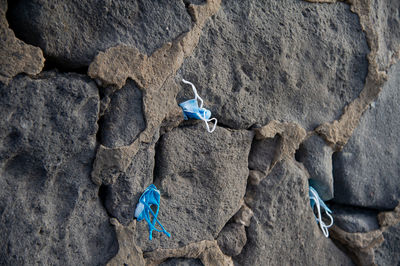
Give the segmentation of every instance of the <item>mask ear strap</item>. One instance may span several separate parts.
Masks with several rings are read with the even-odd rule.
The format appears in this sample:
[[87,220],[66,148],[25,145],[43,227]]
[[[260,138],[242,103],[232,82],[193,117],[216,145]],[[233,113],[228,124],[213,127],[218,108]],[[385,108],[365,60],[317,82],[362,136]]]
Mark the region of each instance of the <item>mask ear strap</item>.
[[[217,123],[217,119],[216,118],[212,118],[208,120],[206,119],[204,118],[206,117],[202,117],[202,120],[205,122],[206,126],[208,132],[210,133],[214,132],[214,131],[216,128]],[[208,124],[208,122],[212,121],[215,120],[215,122],[213,127],[210,131],[210,128]]]
[[329,212],[325,210],[326,213],[329,217],[331,221],[330,225],[326,225],[323,221],[322,219],[320,202],[318,194],[312,190],[311,191],[313,195],[314,196],[309,198],[312,199],[315,201],[317,209],[318,217],[317,219],[316,219],[319,224],[321,229],[326,237],[330,236],[329,235],[329,233],[328,228],[332,226],[333,224],[333,218],[329,213]]
[[[148,222],[149,226],[150,236],[149,234],[149,239],[152,240],[152,231],[162,232],[166,234],[169,238],[171,236],[170,233],[167,232],[157,218],[159,207],[157,208],[156,215],[151,208],[146,202],[142,202],[147,210],[153,215],[153,222],[151,222],[150,217],[145,216],[145,220]],[[155,226],[156,221],[159,224],[162,229],[162,230],[157,229]]]
[[197,98],[200,102],[200,104],[199,108],[202,108],[203,106],[203,100],[198,94],[196,88],[193,83],[190,82],[184,79],[182,79],[182,83],[183,82],[186,84],[188,84],[192,86],[193,91],[195,95],[195,99],[197,100]]

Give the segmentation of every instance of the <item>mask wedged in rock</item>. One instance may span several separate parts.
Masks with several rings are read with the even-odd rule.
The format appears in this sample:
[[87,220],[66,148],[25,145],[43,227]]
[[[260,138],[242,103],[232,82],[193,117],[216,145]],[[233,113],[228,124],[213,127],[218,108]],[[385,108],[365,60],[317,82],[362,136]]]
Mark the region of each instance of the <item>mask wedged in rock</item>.
[[5,265],[21,265],[50,264],[77,265],[81,264],[92,265],[104,264],[116,254],[118,247],[114,230],[109,223],[107,215],[97,196],[98,187],[93,184],[90,179],[91,166],[95,155],[97,124],[99,109],[99,95],[95,83],[83,75],[48,73],[36,79],[21,75],[14,78],[7,87],[0,85],[0,129],[0,187],[1,222],[0,233],[0,257]]
[[139,150],[134,156],[131,163],[126,172],[121,173],[113,184],[108,185],[108,190],[105,199],[105,206],[108,212],[114,217],[118,219],[121,224],[126,225],[134,219],[134,214],[136,205],[142,193],[153,181],[153,175],[155,155],[155,142],[158,138],[158,135],[156,135],[153,142],[148,144],[144,143],[140,146]]
[[89,76],[101,82],[102,86],[112,86],[120,90],[125,84],[127,79],[131,78],[143,90],[143,109],[146,122],[146,128],[132,144],[118,148],[108,148],[100,144],[93,167],[92,179],[96,184],[113,183],[119,174],[126,171],[129,166],[141,143],[149,143],[156,132],[161,131],[162,133],[176,127],[183,118],[182,111],[178,106],[175,99],[179,89],[174,80],[175,73],[181,66],[185,58],[191,55],[199,40],[205,22],[219,10],[221,0],[207,0],[205,5],[188,5],[187,9],[195,24],[191,30],[181,35],[172,42],[165,43],[161,48],[157,50],[150,56],[143,54],[136,48],[123,45],[116,46],[99,53],[89,67],[88,72]]
[[234,261],[240,265],[274,265],[278,264],[299,265],[352,265],[352,261],[343,252],[337,248],[329,238],[325,238],[317,224],[310,206],[308,194],[308,174],[303,167],[292,159],[284,159],[276,164],[271,173],[256,186],[249,185],[246,194],[245,200],[254,213],[251,223],[247,230],[247,243],[243,249],[242,253],[234,257]]
[[400,167],[400,163],[398,159],[400,152],[400,134],[398,129],[400,128],[400,110],[398,106],[400,99],[400,94],[398,88],[400,81],[400,63],[392,66],[388,74],[389,78],[375,102],[371,104],[369,108],[363,115],[358,126],[349,141],[341,152],[336,153],[333,160],[334,176],[334,185],[335,195],[334,202],[370,208],[383,209],[392,209],[398,204],[400,197],[400,180],[399,175]]
[[150,54],[167,42],[171,41],[191,28],[192,24],[191,19],[182,1],[176,1],[172,4],[161,1],[123,1],[119,0],[105,1],[92,0],[88,1],[73,0],[65,2],[61,1],[38,2],[26,1],[19,1],[9,9],[9,17],[12,28],[17,32],[17,36],[28,43],[41,47],[47,57],[51,57],[55,61],[62,65],[74,68],[88,66],[98,52],[120,44],[136,47],[144,54]]
[[248,156],[254,133],[246,130],[234,131],[218,127],[212,134],[204,130],[203,125],[197,125],[189,127],[176,128],[162,136],[156,156],[156,178],[154,183],[161,192],[161,203],[158,217],[167,231],[171,233],[170,239],[154,231],[153,240],[149,241],[147,235],[147,224],[138,222],[136,241],[143,251],[149,251],[159,248],[178,248],[193,242],[205,240],[214,240],[220,231],[232,216],[239,210],[246,187],[248,175]]
[[0,0],[0,34],[1,38],[0,47],[0,82],[6,84],[15,76],[20,73],[26,73],[32,75],[38,74],[44,66],[44,60],[43,54],[40,48],[29,45],[18,39],[16,37],[14,33],[10,28],[6,18],[7,4],[7,0]]
[[342,3],[327,5],[318,5],[300,1],[277,1],[264,2],[256,1],[223,1],[220,10],[204,29],[202,36],[193,56],[185,60],[181,73],[198,86],[199,91],[218,120],[231,128],[244,129],[256,124],[265,124],[272,120],[294,121],[309,131],[323,122],[329,122],[338,118],[346,105],[356,98],[363,87],[368,68],[366,56],[369,51],[366,40],[361,28],[357,15],[351,12],[349,5]]
[[319,195],[324,201],[332,199],[334,196],[333,185],[332,162],[332,158],[333,150],[320,136],[314,135],[307,139],[301,144],[299,149],[296,153],[296,158],[306,167],[308,172],[310,176],[309,184],[317,191]]

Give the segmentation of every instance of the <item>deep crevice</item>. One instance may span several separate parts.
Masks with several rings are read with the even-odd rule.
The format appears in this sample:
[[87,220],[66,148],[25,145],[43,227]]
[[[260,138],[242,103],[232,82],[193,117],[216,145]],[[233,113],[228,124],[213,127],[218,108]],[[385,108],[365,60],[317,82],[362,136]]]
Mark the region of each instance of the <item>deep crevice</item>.
[[103,143],[102,139],[103,137],[102,133],[104,126],[104,115],[103,115],[101,116],[100,116],[97,122],[98,126],[98,129],[96,133],[96,139],[97,143],[101,144]]
[[334,202],[334,198],[332,199],[331,200],[324,202],[330,204],[328,205],[333,207],[331,208],[342,209],[351,209],[359,211],[373,212],[378,214],[379,212],[384,211],[388,211],[386,210],[382,210],[368,207],[352,205],[348,204],[338,203]]
[[110,193],[110,187],[106,185],[102,184],[103,185],[100,185],[98,192],[98,196],[100,200],[101,204],[105,210],[107,214],[110,218],[114,218],[114,217],[108,210],[106,206],[106,200],[108,196]]
[[86,66],[75,68],[68,67],[64,65],[63,64],[63,63],[58,61],[58,59],[49,56],[45,56],[45,60],[44,67],[42,71],[47,71],[56,70],[61,73],[75,73],[85,75],[87,75],[88,70],[88,66]]
[[161,150],[161,143],[163,139],[163,137],[165,136],[161,135],[155,144],[154,149],[154,159],[153,178],[153,184],[157,186],[155,187],[160,187],[161,183],[161,178],[158,178],[161,176],[159,167],[160,155],[162,153]]

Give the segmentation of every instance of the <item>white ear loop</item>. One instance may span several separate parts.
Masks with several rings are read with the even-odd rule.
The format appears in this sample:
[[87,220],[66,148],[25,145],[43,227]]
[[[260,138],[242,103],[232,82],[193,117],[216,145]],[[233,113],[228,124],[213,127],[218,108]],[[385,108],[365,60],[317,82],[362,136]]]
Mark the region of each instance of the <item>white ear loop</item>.
[[309,197],[315,201],[317,208],[318,216],[317,220],[319,224],[321,229],[326,237],[330,236],[329,235],[329,233],[328,228],[332,226],[333,224],[333,218],[325,209],[325,212],[329,217],[331,221],[332,222],[328,225],[325,224],[322,219],[321,214],[321,209],[320,204],[318,198],[319,198],[318,195],[316,195],[314,191],[311,190],[311,191],[314,196],[315,197]]
[[[216,118],[212,118],[207,120],[205,117],[205,113],[204,112],[202,119],[205,122],[206,126],[208,132],[211,133],[216,129],[217,121],[217,119]],[[199,108],[202,108],[203,106],[203,100],[198,94],[196,88],[193,83],[190,82],[184,79],[182,79],[182,83],[183,82],[192,86],[193,91],[195,95],[195,99],[200,101],[200,105]],[[210,131],[210,128],[208,124],[208,122],[212,121],[215,120],[215,122],[213,127]]]

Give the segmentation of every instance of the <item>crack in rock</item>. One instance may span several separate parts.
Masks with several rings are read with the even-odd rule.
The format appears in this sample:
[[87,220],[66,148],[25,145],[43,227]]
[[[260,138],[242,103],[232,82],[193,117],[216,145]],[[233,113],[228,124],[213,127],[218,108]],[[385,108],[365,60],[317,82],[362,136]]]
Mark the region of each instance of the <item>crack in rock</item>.
[[334,145],[336,150],[341,150],[351,136],[357,126],[362,115],[372,101],[376,99],[382,88],[383,83],[387,80],[387,76],[385,71],[380,71],[377,61],[380,37],[373,25],[371,1],[365,0],[360,1],[348,0],[349,4],[351,5],[351,9],[354,13],[358,14],[362,28],[365,33],[370,50],[370,52],[367,57],[369,63],[367,76],[364,87],[358,98],[344,108],[344,111],[341,117],[331,123],[325,123],[319,126],[315,131],[326,139],[326,141]]
[[194,258],[199,258],[205,266],[211,265],[233,266],[233,262],[231,258],[223,254],[218,245],[216,240],[203,240],[203,241],[192,243],[180,248],[172,249],[157,249],[153,251],[145,253],[144,254],[146,261],[146,265],[152,266],[158,265],[169,258],[177,257]]
[[388,230],[391,227],[398,225],[400,222],[400,204],[392,211],[378,213],[378,218],[380,226],[380,229],[375,230],[363,233],[359,232],[353,233],[347,232],[339,227],[335,225],[330,229],[331,237],[341,245],[345,247],[357,265],[377,265],[375,258],[375,253],[378,248],[385,242],[384,232]]
[[[220,6],[220,0],[208,0],[204,6],[189,5],[188,9],[194,20],[193,29],[181,36],[171,43],[167,43],[148,57],[140,52],[137,48],[120,45],[99,53],[89,67],[88,74],[92,78],[100,80],[103,86],[114,86],[118,89],[123,86],[128,78],[132,78],[143,91],[143,109],[146,121],[146,128],[131,145],[115,148],[108,148],[102,145],[98,149],[92,173],[92,179],[97,184],[103,183],[105,179],[107,184],[113,183],[121,172],[125,172],[133,157],[138,150],[141,142],[147,143],[151,141],[152,137],[162,124],[168,128],[179,124],[183,119],[182,113],[175,100],[180,88],[175,83],[173,77],[182,64],[185,58],[191,55],[198,42],[206,20],[217,12]],[[169,125],[167,121],[173,121],[173,126]]]
[[44,66],[44,59],[42,51],[40,48],[29,45],[18,39],[10,28],[6,18],[7,4],[7,0],[0,0],[0,34],[1,38],[0,45],[0,81],[7,85],[13,77],[20,73],[25,73],[29,75],[35,75],[41,72]]
[[[277,134],[281,136],[281,140],[278,147],[273,160],[272,161],[266,174],[270,173],[274,166],[283,159],[293,157],[296,151],[299,147],[302,142],[306,139],[307,135],[306,130],[294,122],[286,123],[274,120],[269,123],[261,128],[255,129],[255,137],[257,140],[261,140],[269,138],[271,139],[275,137]],[[257,181],[260,182],[260,180]]]

